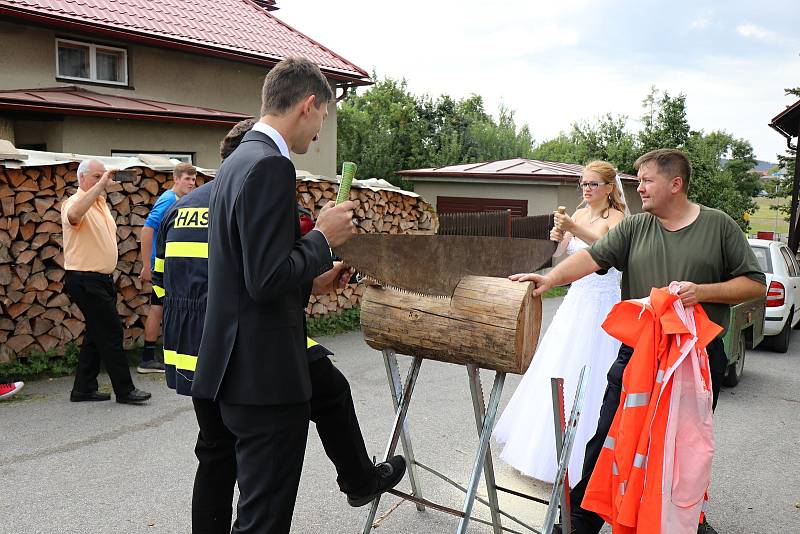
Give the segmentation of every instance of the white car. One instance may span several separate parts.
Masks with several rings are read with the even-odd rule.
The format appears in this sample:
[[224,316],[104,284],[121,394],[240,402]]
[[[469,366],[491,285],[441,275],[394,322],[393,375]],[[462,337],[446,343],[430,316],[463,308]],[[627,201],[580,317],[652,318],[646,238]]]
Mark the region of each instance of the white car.
[[747,239],[766,277],[767,291],[764,330],[766,346],[777,352],[785,353],[788,349],[791,330],[800,323],[800,268],[794,256],[786,245],[780,242],[760,239]]

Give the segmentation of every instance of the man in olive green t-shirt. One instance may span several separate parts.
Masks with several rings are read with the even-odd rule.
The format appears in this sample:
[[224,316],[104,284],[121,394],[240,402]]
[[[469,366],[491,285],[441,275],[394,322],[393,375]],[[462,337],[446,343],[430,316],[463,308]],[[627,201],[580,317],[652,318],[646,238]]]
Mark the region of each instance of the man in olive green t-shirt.
[[[734,221],[724,213],[690,202],[687,196],[691,167],[685,155],[678,150],[662,149],[649,152],[638,159],[635,165],[640,182],[637,190],[641,196],[644,213],[626,218],[586,250],[580,251],[561,263],[546,275],[520,274],[511,276],[511,280],[536,282],[535,295],[540,295],[551,287],[570,283],[600,269],[614,267],[623,272],[621,292],[623,299],[648,297],[653,287],[665,287],[675,280],[681,284],[679,295],[684,306],[701,304],[711,319],[725,328],[728,322],[729,307],[765,294],[765,277],[744,235]],[[617,359],[608,371],[608,384],[602,405],[596,434],[587,444],[581,481],[571,491],[571,520],[574,533],[599,533],[604,521],[597,514],[580,508],[584,493],[619,404],[624,370],[632,354],[632,348],[622,345]],[[722,339],[718,338],[706,347],[709,357],[715,406],[727,365]],[[698,526],[698,534],[715,534],[715,530],[704,522]]]

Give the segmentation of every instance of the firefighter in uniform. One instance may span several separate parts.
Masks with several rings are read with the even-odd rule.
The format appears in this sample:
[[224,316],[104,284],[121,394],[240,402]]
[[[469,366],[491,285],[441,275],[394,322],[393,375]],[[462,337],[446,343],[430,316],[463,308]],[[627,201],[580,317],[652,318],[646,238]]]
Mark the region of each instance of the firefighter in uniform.
[[[190,395],[204,321],[207,295],[208,243],[208,210],[211,188],[209,183],[184,196],[166,215],[158,234],[153,281],[154,293],[164,299],[163,338],[167,385],[179,394]],[[400,455],[387,462],[374,465],[368,455],[358,423],[348,381],[327,357],[333,353],[308,337],[307,352],[312,388],[310,404],[310,419],[316,424],[325,452],[337,469],[337,483],[351,506],[362,506],[370,502],[379,494],[395,486],[404,476],[405,462]],[[217,404],[211,400],[192,398],[200,430],[195,450],[199,463],[194,484],[192,504],[192,533],[230,533],[231,506],[236,478],[235,437],[224,424]],[[301,230],[308,232],[314,225],[310,213],[298,206]]]

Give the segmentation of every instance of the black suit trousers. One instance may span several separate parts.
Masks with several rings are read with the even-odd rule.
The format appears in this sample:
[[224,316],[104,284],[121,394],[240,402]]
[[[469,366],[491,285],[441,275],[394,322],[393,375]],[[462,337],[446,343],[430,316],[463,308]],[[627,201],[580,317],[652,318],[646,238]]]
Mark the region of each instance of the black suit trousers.
[[112,276],[98,273],[67,271],[65,277],[65,290],[84,316],[86,329],[77,364],[73,390],[76,394],[85,394],[97,391],[98,387],[97,379],[102,361],[109,375],[116,397],[128,395],[134,388],[123,347],[123,327],[116,309],[116,291]]
[[336,468],[338,486],[343,493],[352,493],[376,483],[374,466],[368,455],[355,410],[349,383],[342,373],[336,368],[327,356],[311,363],[309,367],[312,389],[312,396],[310,402],[310,418],[315,424],[323,446],[327,455]]
[[240,492],[236,518],[231,534],[289,534],[303,462],[308,431],[309,415],[309,402],[278,405],[239,405],[220,400],[219,405],[224,424],[236,438],[236,458],[238,486]]
[[[375,483],[375,471],[367,453],[362,434],[358,422],[348,381],[328,358],[324,357],[309,364],[312,387],[312,398],[310,402],[310,418],[316,425],[320,438],[327,455],[337,470],[337,482],[341,491],[347,493],[368,488]],[[193,534],[226,534],[230,532],[231,504],[236,476],[235,436],[225,425],[217,402],[200,399],[193,399],[195,411],[200,429],[195,450],[199,463],[195,481],[192,508]]]
[[[621,395],[623,373],[633,353],[633,348],[623,344],[618,352],[618,357],[612,365],[607,375],[608,381],[602,404],[596,433],[586,445],[582,477],[570,493],[572,532],[580,534],[594,534],[599,533],[604,523],[603,519],[595,513],[580,507],[589,481],[616,413]],[[724,345],[720,339],[716,339],[707,346],[712,384],[713,400],[713,407],[715,409],[727,367],[727,357],[724,351]]]
[[199,428],[195,452],[199,463],[195,477],[192,500],[192,534],[229,534],[231,529],[232,509],[232,501],[236,479],[235,437],[224,424],[218,403],[203,399],[192,399]]

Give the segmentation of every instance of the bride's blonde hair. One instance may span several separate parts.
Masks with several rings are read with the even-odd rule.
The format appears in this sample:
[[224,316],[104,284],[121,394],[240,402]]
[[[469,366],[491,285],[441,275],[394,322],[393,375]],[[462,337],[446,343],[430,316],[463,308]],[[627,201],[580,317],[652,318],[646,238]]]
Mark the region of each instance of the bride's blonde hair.
[[[589,171],[597,173],[602,179],[604,184],[610,184],[614,186],[608,197],[609,208],[625,213],[625,203],[623,202],[616,182],[617,170],[611,163],[601,160],[594,160],[585,165],[584,172]],[[582,202],[579,207],[584,206],[586,202]],[[607,218],[608,214],[606,213],[603,218]]]

